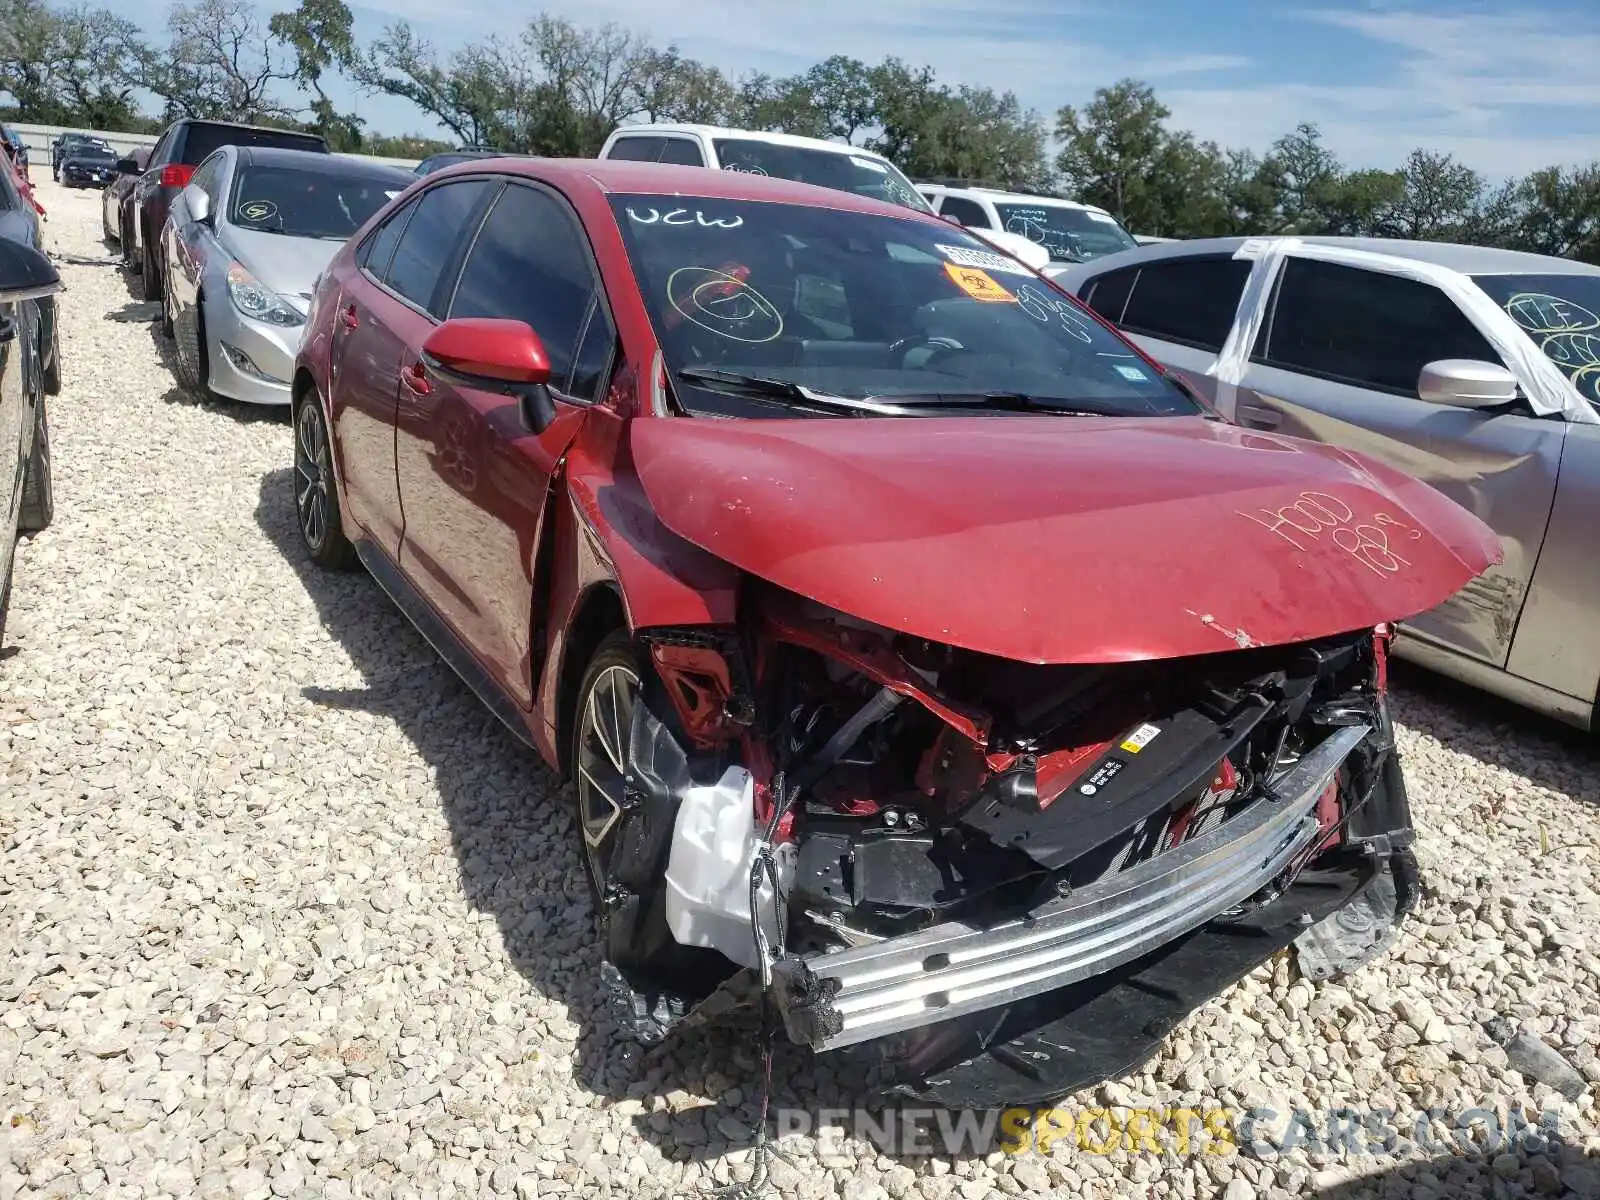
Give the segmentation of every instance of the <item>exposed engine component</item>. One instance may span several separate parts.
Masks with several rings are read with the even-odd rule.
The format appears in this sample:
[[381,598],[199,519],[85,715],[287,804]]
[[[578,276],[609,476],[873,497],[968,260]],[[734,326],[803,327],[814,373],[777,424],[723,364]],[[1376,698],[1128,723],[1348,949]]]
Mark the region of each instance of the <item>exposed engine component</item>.
[[[1050,1019],[1082,989],[1107,986],[1151,956],[1225,925],[1254,931],[1257,950],[1300,939],[1317,972],[1341,970],[1379,951],[1397,914],[1387,868],[1411,834],[1382,688],[1383,639],[1370,630],[1299,645],[1234,650],[1187,659],[1078,667],[1016,663],[901,636],[767,588],[745,610],[756,615],[738,631],[652,631],[646,636],[663,683],[656,705],[670,712],[639,761],[662,761],[668,723],[682,757],[658,801],[637,806],[622,842],[651,847],[656,873],[632,872],[619,884],[615,916],[657,911],[611,939],[637,995],[626,1007],[640,1021],[666,1012],[668,1025],[741,966],[771,980],[789,1037],[822,1050],[913,1039],[902,1066],[918,1076],[1015,1039],[997,1015]],[[666,1002],[637,981],[661,982],[639,937],[649,930],[724,964]],[[1322,923],[1346,905],[1362,931]]]

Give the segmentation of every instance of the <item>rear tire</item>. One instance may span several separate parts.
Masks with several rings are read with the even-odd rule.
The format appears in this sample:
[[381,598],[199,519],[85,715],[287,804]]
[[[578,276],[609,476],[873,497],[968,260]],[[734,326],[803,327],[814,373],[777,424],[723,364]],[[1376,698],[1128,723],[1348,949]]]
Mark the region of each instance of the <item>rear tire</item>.
[[321,405],[313,390],[297,401],[294,410],[294,458],[291,482],[298,528],[303,542],[313,563],[327,570],[350,570],[358,561],[353,546],[343,531],[337,485],[331,462],[331,444]]
[[44,397],[40,396],[36,410],[34,438],[25,472],[18,524],[18,534],[29,536],[45,529],[52,523],[54,513],[53,480],[48,424]]
[[16,553],[14,547],[3,580],[0,580],[0,650],[5,646],[4,638],[9,606]]
[[60,313],[58,308],[52,306],[50,313],[50,344],[46,347],[41,347],[43,367],[42,374],[43,391],[47,395],[56,395],[60,393],[62,385],[60,357],[59,326]]
[[158,301],[163,299],[164,292],[160,270],[155,248],[147,235],[142,248],[142,269],[141,274],[146,301]]
[[175,338],[175,327],[171,307],[173,295],[169,277],[163,283],[164,298],[162,302],[162,312],[160,325],[163,336],[169,339]]

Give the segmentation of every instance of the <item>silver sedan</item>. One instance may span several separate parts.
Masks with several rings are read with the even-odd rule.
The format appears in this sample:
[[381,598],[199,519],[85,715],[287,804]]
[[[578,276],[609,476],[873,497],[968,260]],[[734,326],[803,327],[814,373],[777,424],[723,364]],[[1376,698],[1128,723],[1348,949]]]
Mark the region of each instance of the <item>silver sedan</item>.
[[[1403,624],[1395,653],[1578,727],[1595,731],[1600,677],[1600,535],[1600,268],[1569,260],[1466,245],[1349,238],[1268,238],[1198,240],[1146,246],[1064,269],[1053,277],[1241,425],[1317,440],[1364,453],[1435,487],[1488,523],[1502,541],[1506,558],[1438,607]],[[1380,549],[1397,571],[1407,567],[1407,530],[1350,523],[1337,506],[1314,494],[1293,508],[1244,512],[1269,536]]]
[[171,207],[157,255],[165,278],[162,330],[175,341],[175,371],[181,385],[195,394],[258,404],[289,405],[293,366],[315,281],[342,243],[393,197],[414,182],[409,172],[352,157],[273,148],[224,146],[202,162]]

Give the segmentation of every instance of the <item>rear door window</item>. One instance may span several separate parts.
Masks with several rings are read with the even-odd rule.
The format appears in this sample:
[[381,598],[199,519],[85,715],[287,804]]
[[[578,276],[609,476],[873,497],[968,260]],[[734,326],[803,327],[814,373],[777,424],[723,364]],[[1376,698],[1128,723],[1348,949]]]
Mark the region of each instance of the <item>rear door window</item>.
[[1365,269],[1292,256],[1283,265],[1272,310],[1252,359],[1265,365],[1414,397],[1422,367],[1433,360],[1455,358],[1501,363],[1501,358],[1452,298],[1431,284]]
[[706,163],[698,145],[692,139],[676,137],[663,138],[663,146],[658,162],[704,167]]
[[1220,350],[1232,327],[1242,293],[1253,266],[1252,260],[1221,256],[1158,261],[1140,267],[1119,323],[1126,331],[1211,351]]
[[449,182],[424,192],[400,236],[383,279],[387,287],[419,308],[439,317],[434,303],[439,284],[451,269],[458,249],[471,232],[478,205],[493,181],[485,178]]

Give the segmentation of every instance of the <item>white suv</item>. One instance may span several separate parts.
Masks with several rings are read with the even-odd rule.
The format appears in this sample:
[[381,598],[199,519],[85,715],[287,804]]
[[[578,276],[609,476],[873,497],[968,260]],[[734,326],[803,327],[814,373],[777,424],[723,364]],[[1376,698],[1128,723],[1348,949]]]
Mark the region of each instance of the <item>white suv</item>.
[[[1135,248],[1140,243],[1105,209],[1058,198],[1016,193],[984,186],[919,183],[916,187],[941,215],[984,237],[995,231],[1019,236],[1046,249],[1054,268]],[[1054,274],[1054,269],[1046,268],[1044,274]]]
[[[673,163],[771,176],[868,196],[926,213],[938,212],[916,186],[884,156],[848,144],[787,134],[688,124],[643,124],[620,126],[611,133],[597,156],[601,159]],[[1001,224],[972,230],[1037,272],[1050,262],[1038,239],[1008,233]]]

